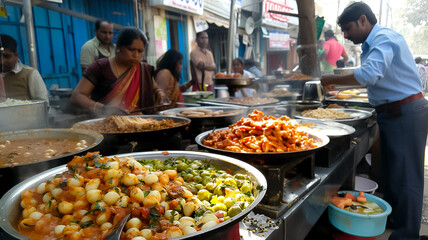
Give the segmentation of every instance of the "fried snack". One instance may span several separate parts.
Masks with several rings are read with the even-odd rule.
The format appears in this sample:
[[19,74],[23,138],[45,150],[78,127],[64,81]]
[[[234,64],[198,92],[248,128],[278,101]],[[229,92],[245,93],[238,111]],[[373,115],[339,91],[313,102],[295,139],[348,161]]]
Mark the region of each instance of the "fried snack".
[[242,74],[240,73],[234,73],[233,76],[234,78],[238,78],[242,77]]
[[132,117],[122,116],[110,116],[101,121],[90,124],[78,123],[72,126],[76,128],[91,130],[96,131],[102,133],[123,133],[138,132],[158,130],[176,127],[188,124],[185,122],[175,122],[171,119],[163,119],[159,121],[149,118]]
[[295,120],[291,120],[289,117],[285,116],[278,118],[271,116],[264,116],[263,112],[255,110],[245,118],[243,118],[233,125],[229,126],[229,129],[216,131],[209,134],[207,138],[203,140],[203,144],[206,146],[229,151],[254,153],[283,152],[289,152],[305,150],[317,147],[312,138],[310,138],[308,133],[298,129],[299,125]]
[[225,78],[225,74],[221,72],[219,72],[215,74],[215,78]]

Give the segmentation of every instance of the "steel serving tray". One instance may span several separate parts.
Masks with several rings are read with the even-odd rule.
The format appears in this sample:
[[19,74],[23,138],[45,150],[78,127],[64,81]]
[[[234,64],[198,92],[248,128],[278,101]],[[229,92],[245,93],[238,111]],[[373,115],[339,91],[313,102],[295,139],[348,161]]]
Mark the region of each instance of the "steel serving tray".
[[317,130],[328,136],[330,139],[349,135],[353,134],[355,132],[355,128],[351,126],[331,121],[307,120],[309,119],[296,119],[297,122],[301,124],[309,123],[313,123],[315,125],[309,126],[311,125],[306,125],[303,127],[311,128],[309,129]]
[[[262,106],[271,105],[279,103],[279,99],[275,99],[275,101],[259,104],[247,104],[241,103],[229,102],[230,100],[239,99],[241,98],[237,98],[231,97],[229,98],[220,98],[208,100],[204,100],[203,102],[207,103],[232,105],[233,106],[253,107]],[[263,99],[262,97],[261,99]]]
[[243,87],[251,85],[253,82],[253,78],[245,77],[238,77],[236,78],[213,78],[215,86],[216,85],[221,85],[238,86]]
[[[174,151],[162,152],[159,151],[155,152],[148,152],[132,153],[117,155],[119,157],[131,156],[137,159],[154,159],[165,160],[171,157],[178,157],[183,156],[190,159],[204,159],[217,168],[225,170],[229,169],[237,173],[243,173],[249,175],[253,183],[261,189],[258,193],[253,203],[247,208],[237,215],[211,228],[200,231],[174,239],[217,239],[226,238],[225,233],[229,230],[250,212],[254,207],[260,203],[266,193],[267,185],[266,179],[262,173],[254,167],[246,163],[230,157],[209,153],[186,151]],[[20,196],[23,191],[27,189],[33,189],[41,183],[67,170],[66,164],[52,169],[45,171],[30,178],[22,182],[11,189],[0,199],[0,207],[3,211],[0,211],[0,227],[9,234],[17,238],[25,240],[30,239],[17,231],[17,227],[22,210],[20,206]]]
[[195,110],[199,109],[215,111],[234,111],[234,113],[230,115],[217,116],[203,117],[188,117],[191,121],[191,125],[195,124],[202,125],[214,125],[220,123],[232,123],[240,119],[241,117],[246,115],[247,108],[243,107],[234,107],[210,106],[205,107],[191,107],[175,108],[166,110],[160,112],[161,115],[170,116],[177,116],[181,111],[188,110]]
[[350,118],[348,119],[320,119],[308,117],[301,116],[300,114],[295,116],[296,118],[310,120],[331,121],[332,121],[345,124],[352,126],[356,126],[361,125],[367,121],[372,115],[372,113],[364,110],[355,109],[339,108],[330,108],[331,110],[335,110],[343,112],[350,114]]

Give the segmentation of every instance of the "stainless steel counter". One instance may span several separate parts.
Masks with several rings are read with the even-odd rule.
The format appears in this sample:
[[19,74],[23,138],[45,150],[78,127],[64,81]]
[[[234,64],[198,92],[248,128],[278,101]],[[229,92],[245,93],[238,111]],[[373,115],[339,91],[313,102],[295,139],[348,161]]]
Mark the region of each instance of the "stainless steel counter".
[[275,240],[279,239],[294,240],[304,239],[323,213],[327,208],[331,198],[341,187],[349,189],[353,188],[355,173],[355,168],[371,147],[378,135],[377,124],[373,125],[353,139],[350,149],[345,152],[340,159],[333,163],[329,168],[315,167],[315,175],[320,178],[320,183],[292,206],[281,218],[283,220],[279,229],[267,232],[263,237],[249,233],[246,229],[241,226],[240,233],[243,239],[270,239]]

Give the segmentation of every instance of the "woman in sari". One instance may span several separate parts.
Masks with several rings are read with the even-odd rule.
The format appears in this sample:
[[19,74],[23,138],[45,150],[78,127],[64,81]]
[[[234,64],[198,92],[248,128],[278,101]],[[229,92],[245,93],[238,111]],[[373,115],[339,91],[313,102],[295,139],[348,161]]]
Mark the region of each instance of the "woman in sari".
[[181,86],[178,85],[181,75],[183,55],[176,50],[170,49],[162,56],[157,65],[157,69],[155,73],[155,80],[158,85],[165,93],[171,102],[171,105],[167,108],[172,108],[177,107],[177,102],[183,102],[183,98],[181,92],[185,91],[193,85],[194,81],[189,81]]
[[[161,89],[160,90],[152,77],[152,68],[148,65],[141,62],[144,50],[148,43],[147,39],[143,32],[137,28],[132,27],[123,29],[118,37],[116,45],[116,57],[99,59],[88,67],[84,73],[82,78],[74,90],[70,100],[73,105],[79,107],[83,112],[87,112],[99,115],[122,115],[141,108],[152,107],[169,101]],[[145,113],[153,113],[153,108],[152,111],[145,111]]]

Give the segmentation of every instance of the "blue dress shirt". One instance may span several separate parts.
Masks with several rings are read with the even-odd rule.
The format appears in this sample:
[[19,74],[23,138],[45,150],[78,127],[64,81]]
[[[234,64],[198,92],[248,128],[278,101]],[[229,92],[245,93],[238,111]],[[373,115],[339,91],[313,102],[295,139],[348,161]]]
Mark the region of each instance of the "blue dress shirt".
[[354,70],[354,76],[361,85],[367,87],[369,101],[373,106],[377,106],[383,104],[403,99],[411,95],[421,92],[422,88],[415,65],[413,57],[404,38],[396,32],[388,28],[382,27],[377,24],[375,24],[366,40],[362,45],[362,51],[361,58],[362,66]]

